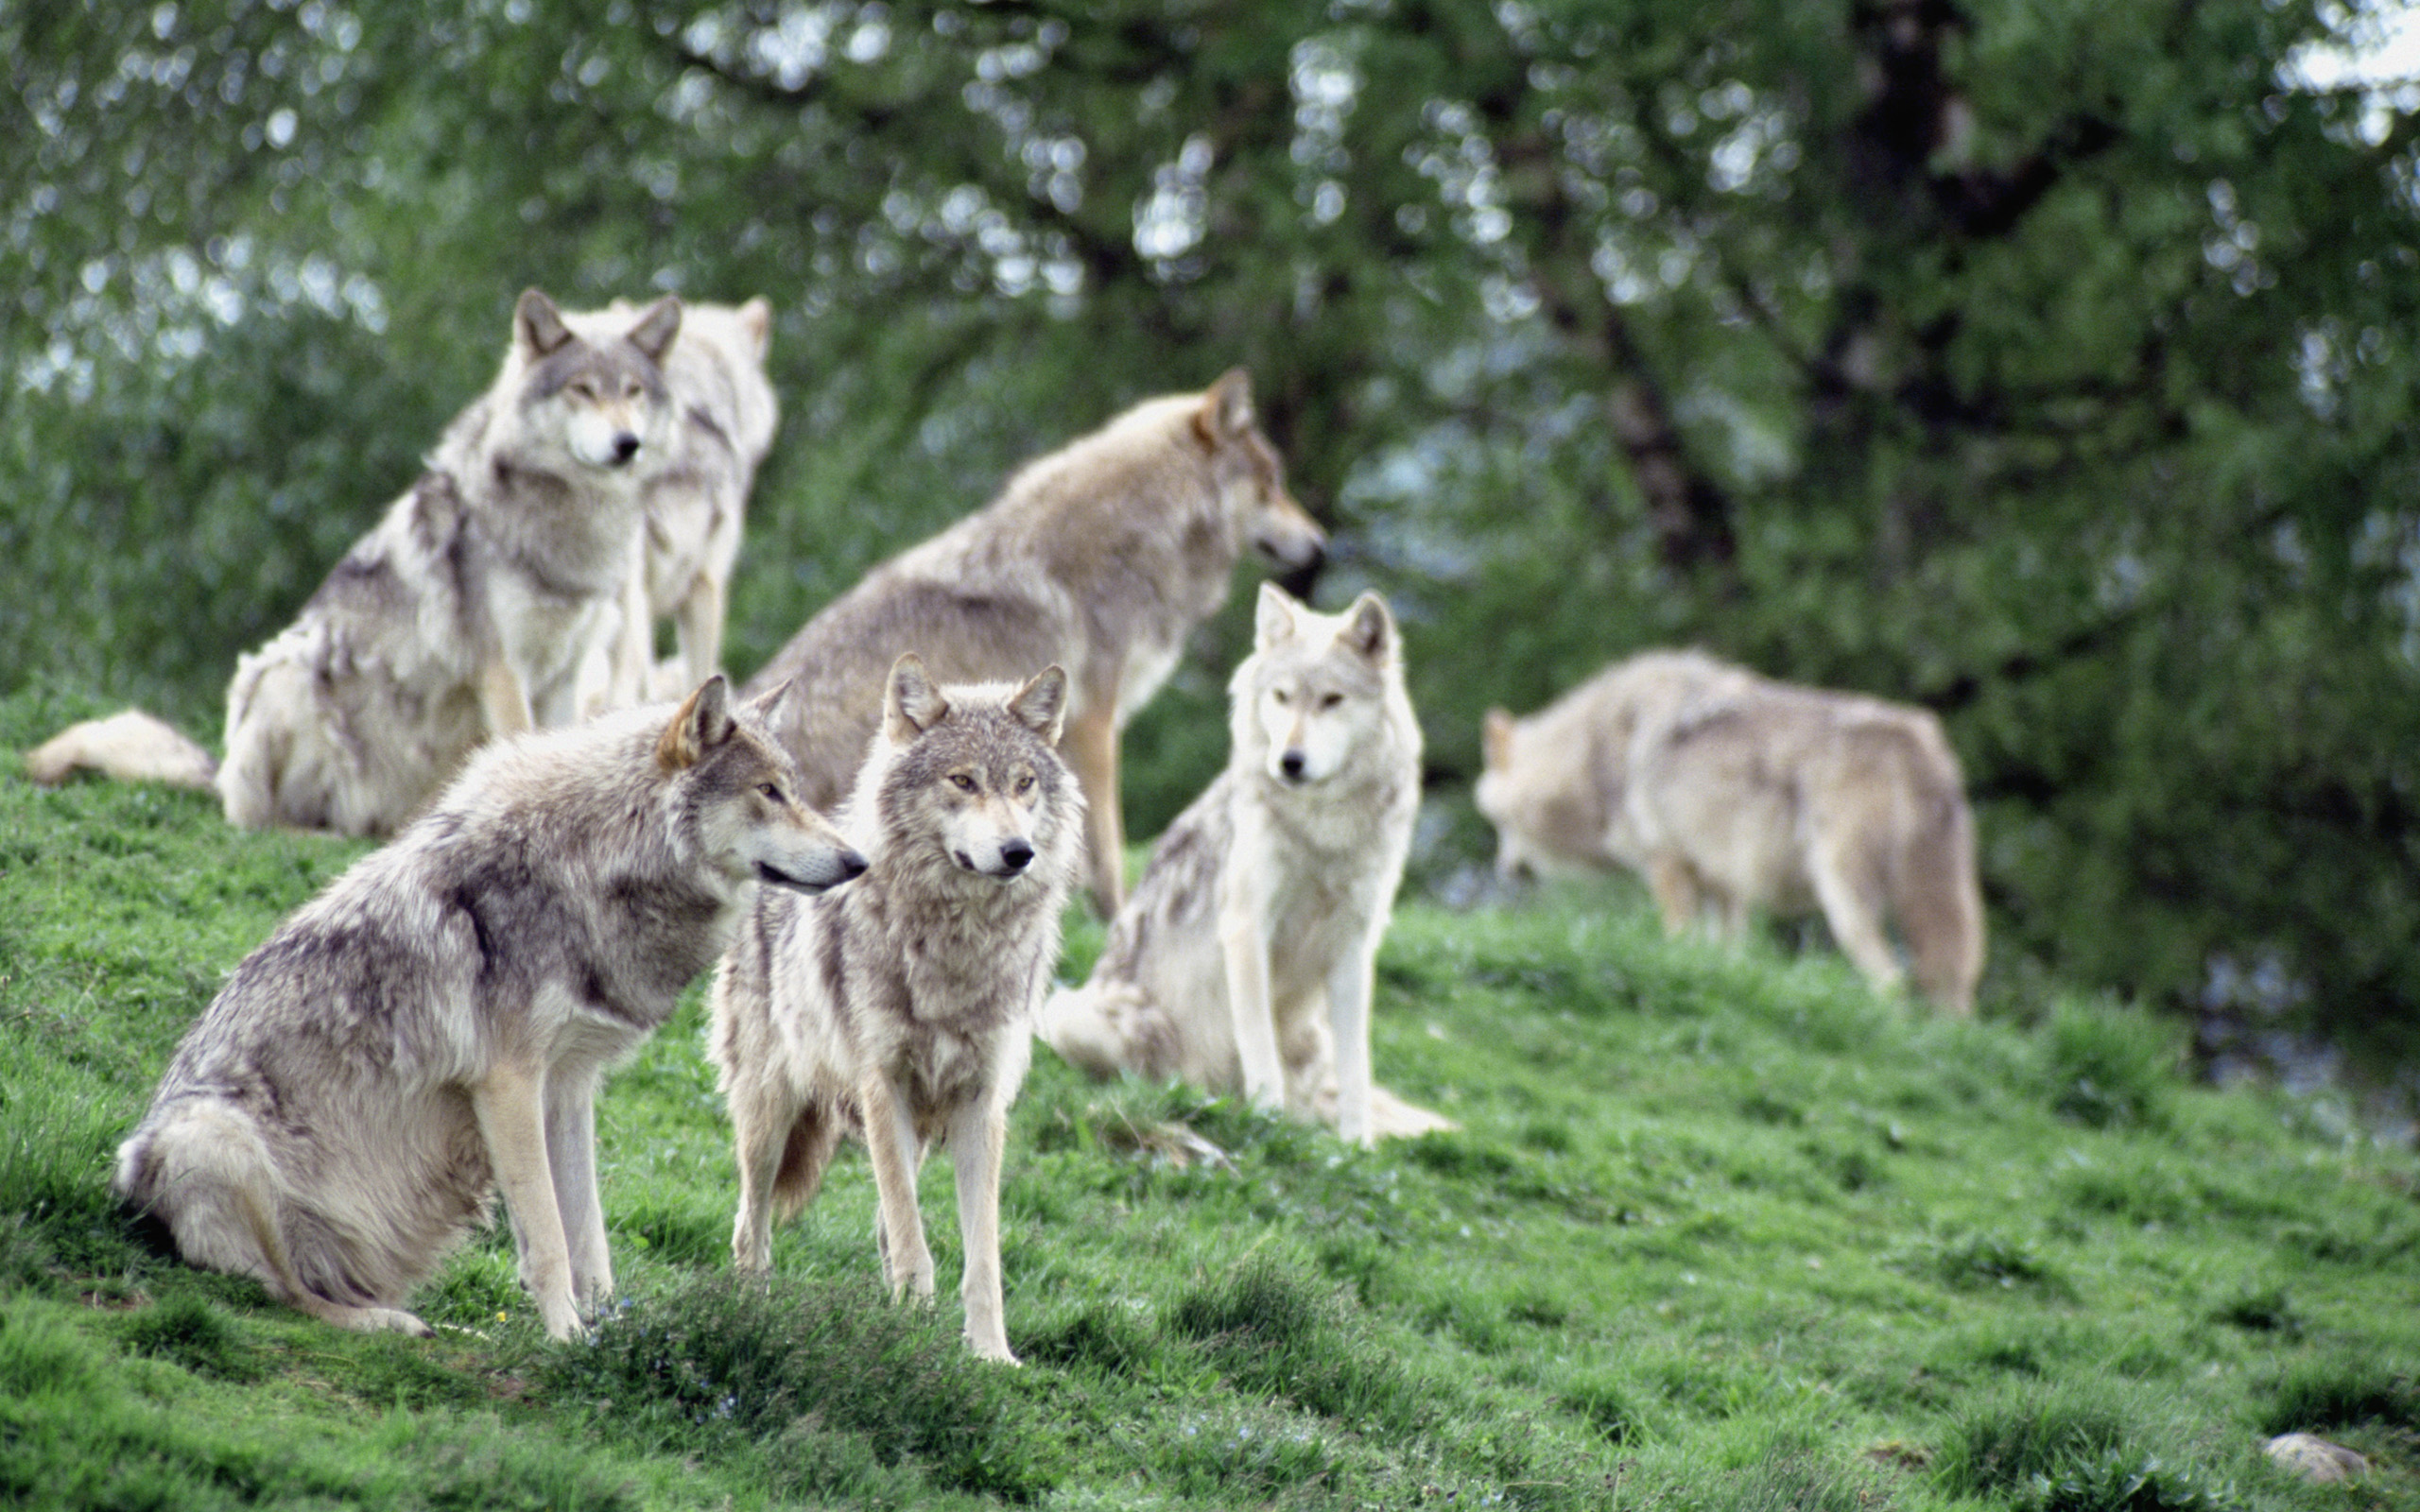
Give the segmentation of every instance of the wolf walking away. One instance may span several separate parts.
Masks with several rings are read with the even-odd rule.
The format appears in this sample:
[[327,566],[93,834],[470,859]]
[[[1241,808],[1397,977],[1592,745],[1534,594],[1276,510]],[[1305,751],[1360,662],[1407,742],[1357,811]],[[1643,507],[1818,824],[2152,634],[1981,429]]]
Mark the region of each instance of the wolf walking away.
[[[679,340],[662,364],[676,415],[667,458],[641,490],[644,515],[641,570],[631,580],[608,677],[598,679],[598,700],[608,708],[675,696],[718,671],[730,579],[739,545],[746,502],[757,469],[771,447],[779,419],[778,399],[765,370],[773,320],[769,303],[760,297],[736,306],[700,302],[684,304]],[[637,312],[618,299],[604,311],[566,314],[566,323],[587,339],[604,341],[619,334]],[[680,654],[674,662],[654,662],[654,627],[668,615],[674,620]]]
[[[1645,874],[1670,931],[1703,921],[1719,937],[1740,938],[1757,909],[1788,917],[1819,910],[1843,951],[1878,989],[1892,990],[1910,973],[1920,992],[1947,1013],[1969,1014],[1983,961],[1984,932],[1972,823],[1957,759],[1934,715],[1919,708],[1774,681],[1697,652],[1654,651],[1618,662],[1546,710],[1518,721],[1500,709],[1487,713],[1478,805],[1499,831],[1499,871],[1589,869],[1617,864]],[[1895,919],[1911,969],[1905,974],[1885,928]]]
[[1177,1076],[1298,1115],[1332,1118],[1343,1139],[1358,1143],[1456,1126],[1373,1085],[1369,1032],[1375,954],[1390,920],[1419,804],[1421,736],[1404,682],[1399,633],[1382,599],[1366,593],[1340,616],[1315,614],[1270,583],[1261,587],[1254,651],[1238,665],[1230,683],[1232,744],[1229,766],[1161,837],[1132,896],[1115,919],[1092,978],[1081,988],[1056,993],[1045,1009],[1039,1033],[1063,1058],[1096,1075]]
[[514,1227],[522,1279],[554,1338],[577,1334],[579,1313],[614,1289],[596,1172],[593,1101],[604,1072],[672,1014],[678,994],[723,948],[759,881],[811,893],[849,879],[865,865],[830,824],[797,801],[795,766],[766,726],[767,707],[733,708],[717,677],[679,706],[623,711],[572,730],[523,736],[483,750],[424,816],[282,923],[235,971],[175,1053],[145,1119],[119,1149],[113,1188],[124,1201],[164,1222],[189,1263],[258,1278],[280,1300],[343,1328],[428,1332],[404,1306],[501,1190]]
[[917,1206],[916,1176],[927,1144],[939,1139],[952,1152],[963,1249],[965,1336],[978,1355],[1013,1363],[1004,1328],[997,1196],[1008,1114],[1029,1062],[1033,1010],[1059,957],[1061,915],[1081,862],[1083,798],[1055,748],[1068,699],[1068,678],[1055,663],[1025,683],[936,686],[913,653],[900,657],[887,682],[881,726],[840,822],[871,865],[851,889],[817,900],[763,893],[724,959],[714,988],[708,1048],[733,1119],[741,1188],[732,1249],[738,1267],[761,1272],[770,1264],[770,1224],[793,1219],[812,1197],[842,1131],[859,1129],[868,1148],[879,1200],[878,1240],[889,1284],[925,1300],[934,1296],[934,1266]]
[[1106,916],[1122,899],[1123,832],[1118,802],[1118,730],[1167,679],[1190,630],[1224,602],[1235,565],[1247,546],[1281,568],[1303,569],[1321,558],[1325,535],[1286,491],[1279,456],[1256,425],[1247,376],[1237,369],[1201,393],[1151,399],[1016,474],[994,503],[882,565],[812,619],[750,684],[751,691],[796,677],[817,715],[786,732],[815,801],[830,804],[845,792],[880,713],[884,673],[898,647],[915,646],[943,681],[1010,679],[1054,662],[1071,673],[1063,750],[1089,804],[1092,896]]
[[612,339],[583,340],[545,295],[532,288],[519,298],[509,352],[494,385],[449,425],[418,481],[334,568],[291,627],[239,662],[228,693],[223,763],[159,720],[135,712],[71,729],[27,756],[36,781],[59,781],[79,765],[130,778],[216,787],[231,823],[389,833],[426,802],[483,739],[577,718],[580,667],[621,623],[621,603],[637,568],[643,490],[665,461],[674,416],[662,368],[683,322],[680,302],[667,297],[630,319]]

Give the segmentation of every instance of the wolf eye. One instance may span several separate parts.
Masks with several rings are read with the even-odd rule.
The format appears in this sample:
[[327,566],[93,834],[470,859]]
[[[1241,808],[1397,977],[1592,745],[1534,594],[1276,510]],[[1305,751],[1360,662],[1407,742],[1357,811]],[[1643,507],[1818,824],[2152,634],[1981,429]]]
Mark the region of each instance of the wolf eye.
[[1271,698],[1278,706],[1283,707],[1288,706],[1291,700],[1290,696],[1288,692],[1282,689],[1272,689],[1270,695]]
[[758,792],[765,798],[778,806],[787,806],[787,801],[777,784],[770,782],[759,784]]
[[949,779],[960,791],[972,794],[978,790],[978,783],[970,776],[963,773],[951,773]]
[[1015,784],[1015,792],[1019,797],[1028,793],[1034,787],[1036,780],[1031,774],[1026,774],[1019,777]]
[[1321,697],[1318,706],[1322,711],[1335,708],[1343,701],[1343,696],[1340,693],[1331,692]]
[[574,394],[580,398],[593,400],[598,397],[598,390],[593,382],[583,379],[573,382],[570,387]]

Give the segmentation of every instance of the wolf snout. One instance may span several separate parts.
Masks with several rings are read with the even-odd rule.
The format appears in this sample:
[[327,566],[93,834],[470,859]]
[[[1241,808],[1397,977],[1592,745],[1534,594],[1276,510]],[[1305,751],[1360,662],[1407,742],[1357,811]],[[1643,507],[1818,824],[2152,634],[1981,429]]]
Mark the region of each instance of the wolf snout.
[[808,894],[820,893],[861,875],[869,867],[868,859],[853,849],[837,851],[829,866],[813,873],[793,872],[762,860],[755,862],[756,871],[761,881]]
[[612,465],[618,466],[627,464],[638,454],[642,446],[641,438],[631,432],[622,431],[615,434],[612,440]]
[[1257,536],[1253,542],[1255,549],[1272,563],[1290,572],[1305,572],[1319,566],[1324,559],[1326,553],[1323,541],[1308,536],[1282,536],[1271,533]]
[[1011,872],[1021,872],[1030,864],[1035,854],[1034,847],[1021,839],[1005,842],[1000,850],[1000,861],[1002,868]]
[[1307,771],[1307,761],[1305,753],[1299,749],[1288,749],[1282,754],[1279,765],[1282,775],[1288,781],[1299,782],[1305,779]]

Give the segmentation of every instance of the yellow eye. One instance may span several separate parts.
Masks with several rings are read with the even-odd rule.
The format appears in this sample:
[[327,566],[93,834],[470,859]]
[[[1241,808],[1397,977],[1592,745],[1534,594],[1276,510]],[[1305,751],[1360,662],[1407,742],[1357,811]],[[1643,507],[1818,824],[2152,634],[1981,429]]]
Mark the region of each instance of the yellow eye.
[[1021,797],[1032,790],[1036,781],[1032,775],[1028,774],[1020,777],[1015,785],[1015,793]]
[[787,807],[787,800],[777,784],[770,782],[759,784],[758,792],[768,800],[780,807]]
[[963,773],[952,773],[949,779],[960,791],[971,794],[978,791],[978,783],[970,776]]

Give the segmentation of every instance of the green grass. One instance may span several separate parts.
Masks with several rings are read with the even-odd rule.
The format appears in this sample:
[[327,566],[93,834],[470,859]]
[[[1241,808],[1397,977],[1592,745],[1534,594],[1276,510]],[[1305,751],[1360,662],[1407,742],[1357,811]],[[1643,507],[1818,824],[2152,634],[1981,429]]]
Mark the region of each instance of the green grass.
[[[937,1309],[894,1308],[874,1284],[872,1187],[861,1156],[844,1155],[804,1223],[777,1236],[769,1285],[728,1275],[734,1175],[695,1001],[607,1088],[598,1142],[622,1298],[583,1347],[547,1344],[514,1281],[509,1237],[488,1232],[414,1300],[436,1339],[343,1335],[268,1304],[257,1287],[164,1260],[108,1200],[108,1162],[177,1040],[234,961],[364,847],[315,837],[230,833],[204,799],[89,782],[42,793],[0,754],[0,1503],[48,1507],[1582,1507],[1672,1512],[2420,1510],[2420,1169],[2409,1154],[2348,1137],[2332,1109],[2185,1082],[2170,1028],[2112,1002],[2052,995],[2001,1002],[1985,1022],[1954,1024],[1871,995],[1837,957],[1668,942],[1623,891],[1567,890],[1464,913],[1408,904],[1382,956],[1375,1054],[1385,1081],[1466,1127],[1374,1152],[1178,1086],[1089,1084],[1042,1052],[1015,1115],[1004,1196],[1009,1332],[1024,1370],[975,1362],[958,1342],[954,1201],[944,1160],[923,1186],[945,1285]],[[2380,1467],[2354,1489],[2302,1486],[2260,1457],[2261,1435],[2301,1428],[2350,1443]],[[0,747],[17,750],[91,706],[43,690],[0,702]],[[1099,948],[1097,925],[1073,924],[1068,972]]]

